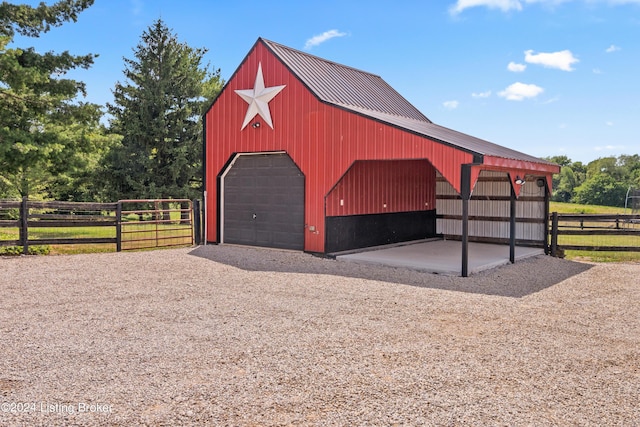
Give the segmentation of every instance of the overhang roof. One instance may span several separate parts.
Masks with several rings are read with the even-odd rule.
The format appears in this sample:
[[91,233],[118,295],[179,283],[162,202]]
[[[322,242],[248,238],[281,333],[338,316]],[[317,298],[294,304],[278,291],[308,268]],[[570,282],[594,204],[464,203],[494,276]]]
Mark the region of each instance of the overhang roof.
[[443,127],[432,122],[379,76],[323,59],[319,57],[261,38],[261,40],[319,100],[390,125],[455,147],[478,156],[489,156],[534,163],[557,166],[552,163],[494,143]]

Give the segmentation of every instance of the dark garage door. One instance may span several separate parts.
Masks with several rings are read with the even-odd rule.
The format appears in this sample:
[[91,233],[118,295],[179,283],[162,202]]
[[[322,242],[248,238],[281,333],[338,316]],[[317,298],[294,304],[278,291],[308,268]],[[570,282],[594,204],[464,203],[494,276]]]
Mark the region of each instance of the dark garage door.
[[238,157],[224,178],[224,242],[239,244],[300,250],[304,249],[304,176],[287,154],[251,154]]

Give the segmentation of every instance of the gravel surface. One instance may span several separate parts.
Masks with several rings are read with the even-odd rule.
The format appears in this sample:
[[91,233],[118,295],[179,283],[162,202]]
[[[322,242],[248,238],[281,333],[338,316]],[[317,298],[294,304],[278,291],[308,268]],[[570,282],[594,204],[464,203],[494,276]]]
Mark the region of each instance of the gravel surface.
[[294,425],[594,425],[640,426],[640,263],[587,264],[541,256],[465,278],[441,276],[402,269],[346,263],[294,252],[227,246],[211,246],[148,252],[1,258],[0,266],[0,425],[163,425],[283,426]]

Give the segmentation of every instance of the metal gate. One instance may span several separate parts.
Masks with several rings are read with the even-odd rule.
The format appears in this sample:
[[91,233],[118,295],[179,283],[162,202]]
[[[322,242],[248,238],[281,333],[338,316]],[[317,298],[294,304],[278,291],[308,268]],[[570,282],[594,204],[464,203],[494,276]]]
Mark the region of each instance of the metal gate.
[[120,211],[119,215],[121,220],[118,224],[118,234],[117,251],[127,250],[164,247],[194,245],[194,225],[192,203],[189,199],[150,199],[148,200],[122,200],[118,203]]

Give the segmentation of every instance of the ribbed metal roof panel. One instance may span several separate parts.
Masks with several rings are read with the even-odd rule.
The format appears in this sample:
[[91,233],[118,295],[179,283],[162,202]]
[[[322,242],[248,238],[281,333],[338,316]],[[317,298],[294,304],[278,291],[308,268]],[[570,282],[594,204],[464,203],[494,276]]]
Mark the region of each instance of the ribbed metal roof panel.
[[284,63],[320,100],[420,135],[434,139],[474,154],[550,165],[554,164],[536,157],[478,138],[440,126],[432,122],[389,85],[379,76],[317,57],[265,39],[261,39]]
[[383,112],[390,115],[405,117],[420,121],[430,122],[428,118],[424,115],[389,85],[379,76],[326,60],[288,47],[274,42],[261,39],[283,62],[317,97],[323,101],[348,108],[355,107],[365,110]]

